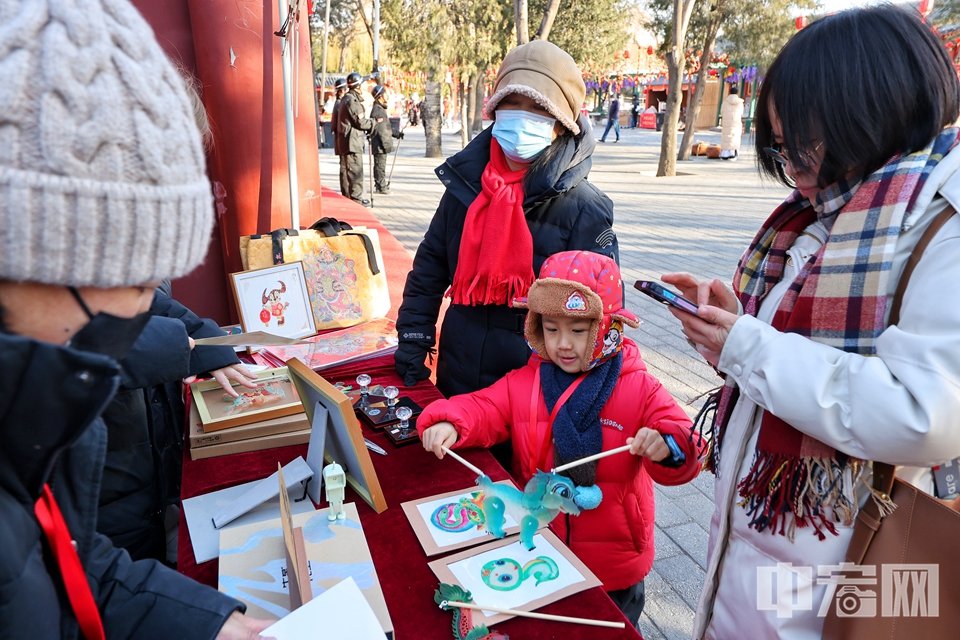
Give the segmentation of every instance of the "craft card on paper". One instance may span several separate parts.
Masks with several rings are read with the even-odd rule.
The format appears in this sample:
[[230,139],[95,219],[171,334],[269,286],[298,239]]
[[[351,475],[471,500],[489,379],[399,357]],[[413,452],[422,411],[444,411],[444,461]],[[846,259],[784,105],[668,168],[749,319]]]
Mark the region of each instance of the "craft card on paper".
[[[302,400],[303,408],[312,426],[311,443],[312,451],[308,450],[307,461],[313,465],[318,458],[317,448],[322,447],[324,460],[337,462],[346,471],[348,484],[378,513],[383,512],[387,507],[371,458],[350,400],[346,395],[298,360],[290,360],[288,368]],[[324,429],[323,420],[315,420],[314,412],[319,402],[329,415]],[[321,473],[322,469],[312,467],[315,474]],[[313,499],[319,503],[320,495],[313,495]],[[316,490],[319,494],[319,483]]]
[[307,289],[303,265],[298,261],[266,268],[230,274],[239,315],[244,332],[262,331],[289,338],[303,338],[317,333],[316,324]]
[[318,630],[322,629],[322,637],[340,640],[383,640],[385,636],[376,615],[351,576],[347,578],[261,632],[260,636],[276,638],[274,640],[315,640],[318,636]]
[[[290,613],[290,600],[281,520],[279,518],[242,527],[231,527],[220,532],[219,590],[245,603],[248,616],[266,619],[280,619]],[[393,627],[355,504],[343,504],[346,520],[332,522],[328,520],[329,509],[293,516],[293,526],[302,528],[313,599],[319,596],[348,577],[352,577],[375,613],[384,633],[392,633]]]
[[[485,527],[482,505],[483,493],[475,488],[455,491],[404,503],[401,505],[425,553],[428,557],[494,540]],[[520,529],[519,524],[510,516],[506,514],[504,528],[507,535],[519,533]],[[497,484],[514,485],[508,479]]]
[[398,341],[395,324],[392,320],[382,318],[346,329],[327,333],[305,340],[303,344],[288,346],[272,346],[264,349],[264,353],[269,359],[277,364],[286,363],[291,359],[296,358],[315,371],[319,371],[339,365],[392,353],[397,349]]
[[302,412],[302,408],[297,390],[290,378],[286,367],[264,371],[257,375],[256,388],[252,389],[236,384],[232,384],[238,396],[234,397],[226,393],[218,381],[214,380],[191,383],[192,396],[202,423],[204,433]]
[[[429,566],[441,583],[456,584],[471,592],[475,604],[524,611],[531,611],[576,593],[603,584],[549,529],[543,529],[534,536],[535,549],[527,551],[517,537],[511,537],[430,562]],[[492,625],[512,617],[506,614],[474,611],[473,624]]]

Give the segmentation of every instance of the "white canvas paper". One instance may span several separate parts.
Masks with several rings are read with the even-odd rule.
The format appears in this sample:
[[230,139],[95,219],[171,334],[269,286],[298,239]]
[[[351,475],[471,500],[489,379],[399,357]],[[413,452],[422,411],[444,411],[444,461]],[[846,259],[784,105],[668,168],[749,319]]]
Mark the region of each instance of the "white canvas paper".
[[312,640],[319,637],[341,640],[383,640],[385,636],[373,611],[352,577],[348,577],[261,632],[261,637],[273,637],[277,640]]
[[[221,528],[249,510],[270,499],[279,495],[279,481],[278,472],[274,472],[271,476],[255,483],[243,494],[238,496],[235,500],[213,515],[213,523],[216,528]],[[292,490],[297,484],[311,477],[313,473],[301,455],[283,467],[284,477],[288,490]]]
[[[465,491],[458,495],[418,504],[417,508],[427,527],[434,542],[441,548],[468,540],[489,536],[485,527],[481,529],[476,526],[466,526],[470,520],[465,521],[463,527],[457,527],[462,530],[454,531],[450,526],[444,527],[438,526],[434,516],[437,510],[446,505],[459,503],[461,498],[469,499],[475,491]],[[505,514],[504,529],[519,525],[509,514]],[[458,521],[465,516],[454,506],[454,517]],[[489,540],[493,540],[492,535]]]
[[[219,532],[213,525],[213,515],[245,493],[261,481],[254,481],[187,499],[182,502],[182,508],[187,524],[197,564],[203,563],[218,557],[219,553]],[[225,529],[277,518],[280,514],[278,495],[248,511],[223,528]],[[297,502],[291,502],[291,512],[297,514],[315,510],[313,504],[308,499]]]
[[[535,534],[534,539],[535,550],[527,551],[519,541],[512,544],[497,548],[451,564],[449,568],[459,582],[461,586],[472,593],[474,600],[478,605],[513,609],[577,583],[585,581],[581,573],[540,534]],[[521,568],[541,556],[549,557],[557,564],[558,572],[556,579],[543,581],[538,585],[534,576],[522,578],[518,587],[508,591],[500,591],[490,588],[483,580],[481,576],[484,566],[489,562],[504,559],[515,561]],[[494,612],[483,611],[485,615],[494,615]]]

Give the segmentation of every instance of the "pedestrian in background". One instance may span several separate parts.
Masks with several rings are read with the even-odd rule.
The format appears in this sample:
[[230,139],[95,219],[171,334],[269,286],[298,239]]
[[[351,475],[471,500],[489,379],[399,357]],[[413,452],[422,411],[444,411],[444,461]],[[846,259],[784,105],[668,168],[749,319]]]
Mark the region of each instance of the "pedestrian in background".
[[619,124],[620,110],[620,102],[619,95],[614,94],[609,106],[608,119],[605,131],[600,140],[600,142],[606,142],[606,138],[611,128],[614,129],[616,136],[615,142],[619,142],[620,136],[620,128]]
[[365,206],[369,206],[369,200],[363,198],[363,158],[366,134],[373,128],[373,122],[365,116],[359,89],[363,79],[358,72],[351,72],[346,79],[347,92],[343,97],[337,110],[338,117],[337,121],[338,127],[335,139],[335,153],[340,157],[340,172],[341,194]]
[[720,158],[724,160],[735,160],[738,156],[738,152],[741,145],[742,127],[742,117],[744,110],[744,101],[738,94],[738,89],[736,85],[731,85],[729,94],[724,101],[721,112],[722,128],[722,134]]
[[630,128],[638,128],[640,107],[639,104],[639,95],[635,94],[632,101],[631,110],[631,121]]
[[371,91],[374,101],[371,111],[370,118],[374,124],[371,132],[370,139],[374,162],[374,181],[377,194],[386,195],[390,193],[390,188],[386,175],[386,163],[388,155],[394,151],[393,139],[403,139],[403,133],[394,131],[386,109],[385,90],[384,85],[377,85]]

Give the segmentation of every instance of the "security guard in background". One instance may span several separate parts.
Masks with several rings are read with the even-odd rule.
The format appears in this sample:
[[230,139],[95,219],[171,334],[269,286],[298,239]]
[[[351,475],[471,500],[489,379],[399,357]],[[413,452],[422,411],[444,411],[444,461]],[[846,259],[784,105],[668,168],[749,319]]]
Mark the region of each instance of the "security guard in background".
[[373,169],[376,193],[385,195],[391,193],[386,177],[386,164],[388,155],[394,151],[393,138],[403,139],[403,132],[393,132],[386,108],[385,95],[385,88],[382,84],[374,87],[371,92],[374,99],[374,103],[371,109],[370,118],[374,123],[370,138],[372,149],[374,165]]
[[[337,145],[336,141],[339,136],[338,116],[338,112],[342,97],[346,91],[346,81],[342,78],[336,80],[334,85],[335,91],[335,101],[331,110],[331,135],[335,150]],[[341,171],[340,184],[341,194],[347,196],[348,190],[342,173]]]
[[365,206],[369,206],[369,200],[362,198],[363,190],[363,160],[365,133],[373,128],[373,121],[364,117],[364,111],[359,91],[362,80],[360,73],[352,72],[346,77],[347,92],[340,101],[337,111],[337,129],[335,137],[335,153],[340,157],[340,182],[343,195]]

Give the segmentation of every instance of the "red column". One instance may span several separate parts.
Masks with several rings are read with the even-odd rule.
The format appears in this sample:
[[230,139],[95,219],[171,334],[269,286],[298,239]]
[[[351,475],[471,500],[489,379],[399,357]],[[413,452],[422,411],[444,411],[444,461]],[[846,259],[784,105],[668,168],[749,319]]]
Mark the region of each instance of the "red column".
[[[274,35],[281,22],[275,0],[250,1],[224,0],[134,0],[168,54],[201,81],[203,99],[213,131],[213,145],[208,154],[208,173],[214,186],[219,234],[213,240],[207,261],[191,275],[174,283],[174,296],[196,312],[226,324],[230,319],[227,274],[241,270],[239,237],[291,226],[283,94],[279,37]],[[295,124],[300,226],[308,226],[321,216],[321,197],[312,66],[307,15],[303,11],[299,27],[299,41],[294,56],[294,97],[299,111]],[[291,28],[289,45],[298,43]]]

